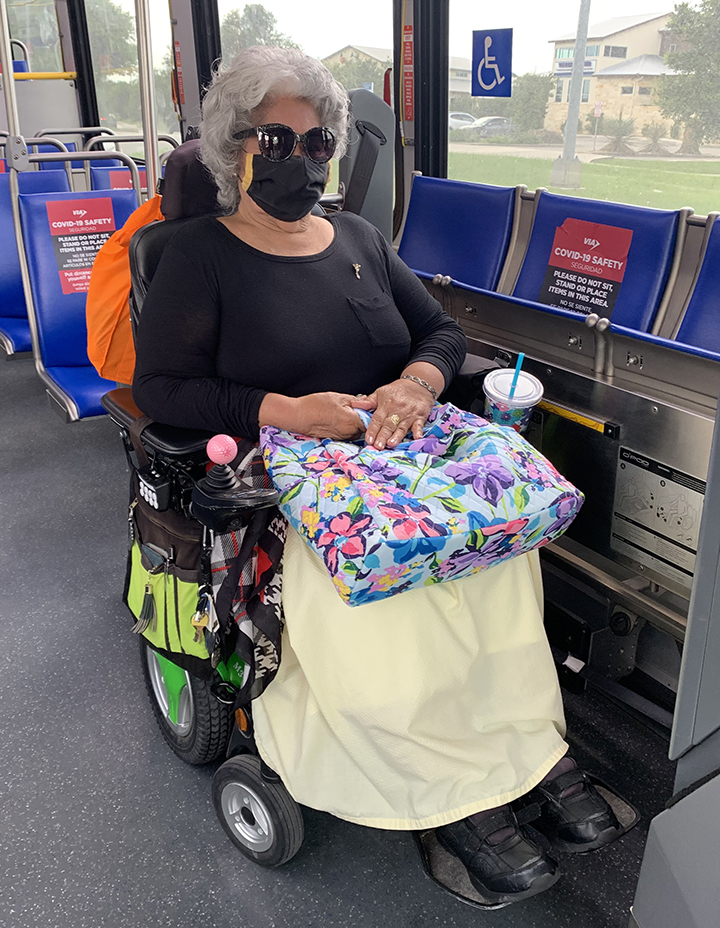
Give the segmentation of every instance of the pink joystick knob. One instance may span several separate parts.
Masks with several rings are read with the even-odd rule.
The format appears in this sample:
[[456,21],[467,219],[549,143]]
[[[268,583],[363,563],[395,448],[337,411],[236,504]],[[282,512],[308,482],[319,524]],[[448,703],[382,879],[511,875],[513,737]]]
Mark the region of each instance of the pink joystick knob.
[[233,438],[225,434],[219,434],[210,439],[206,447],[207,455],[212,462],[219,465],[226,465],[233,461],[237,454],[237,444]]

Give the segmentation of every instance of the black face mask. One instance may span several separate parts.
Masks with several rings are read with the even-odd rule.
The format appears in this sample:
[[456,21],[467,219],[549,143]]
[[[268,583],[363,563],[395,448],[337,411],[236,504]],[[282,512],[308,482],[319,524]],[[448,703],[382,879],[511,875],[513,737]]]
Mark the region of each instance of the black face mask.
[[272,162],[257,154],[252,156],[252,178],[246,192],[260,208],[275,219],[287,222],[294,222],[306,216],[319,201],[329,177],[329,169],[327,164],[318,164],[305,157],[293,157],[281,162]]

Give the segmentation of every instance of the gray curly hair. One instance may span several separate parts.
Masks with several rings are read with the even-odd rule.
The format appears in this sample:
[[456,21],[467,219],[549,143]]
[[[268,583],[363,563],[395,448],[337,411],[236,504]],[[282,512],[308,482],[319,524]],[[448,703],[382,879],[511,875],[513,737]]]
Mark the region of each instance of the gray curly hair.
[[336,157],[342,157],[347,147],[348,119],[349,106],[347,93],[321,62],[296,49],[266,46],[254,46],[242,50],[227,67],[219,65],[202,104],[201,143],[201,158],[211,173],[218,187],[218,202],[227,215],[236,212],[240,198],[237,172],[242,143],[233,137],[236,133],[253,127],[262,107],[281,95],[304,99],[316,109],[321,124],[331,128],[337,138]]

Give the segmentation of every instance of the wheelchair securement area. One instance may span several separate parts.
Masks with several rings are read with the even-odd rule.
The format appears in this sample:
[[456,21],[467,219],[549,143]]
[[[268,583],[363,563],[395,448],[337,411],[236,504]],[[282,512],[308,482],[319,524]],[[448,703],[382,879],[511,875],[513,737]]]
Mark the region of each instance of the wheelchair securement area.
[[[421,274],[426,286],[465,329],[472,353],[512,366],[519,351],[528,356],[524,367],[542,381],[545,391],[527,435],[586,496],[585,507],[564,538],[543,553],[547,626],[563,682],[579,690],[597,686],[670,728],[679,684],[682,648],[687,636],[692,593],[707,582],[698,563],[714,556],[711,541],[702,542],[703,513],[710,504],[708,478],[720,386],[717,298],[719,234],[714,214],[696,218],[690,209],[658,211],[538,192],[521,194],[521,208],[497,289],[493,292],[466,284],[470,271],[456,266],[451,277],[439,262],[428,263]],[[685,714],[685,725],[676,722],[671,758],[680,758],[693,744]],[[435,227],[434,236],[452,238],[451,227]],[[434,187],[437,197],[443,196],[442,180]]]
[[[684,639],[720,382],[716,298],[717,262],[720,234],[713,217],[695,218],[690,210],[660,211],[539,192],[521,195],[522,207],[512,238],[496,293],[467,283],[471,270],[455,264],[452,275],[429,256],[421,277],[466,331],[471,352],[511,365],[520,350],[530,357],[525,366],[544,383],[545,395],[536,412],[529,437],[587,496],[585,507],[565,538],[550,548],[545,560],[582,574],[593,589],[602,590],[609,620],[615,610],[628,609],[677,641]],[[436,181],[429,187],[418,186],[426,212],[428,192],[442,201],[447,181]],[[453,241],[451,223],[435,224],[434,237]],[[577,656],[587,662],[591,649],[586,643]],[[479,237],[486,234],[481,215],[476,216]]]

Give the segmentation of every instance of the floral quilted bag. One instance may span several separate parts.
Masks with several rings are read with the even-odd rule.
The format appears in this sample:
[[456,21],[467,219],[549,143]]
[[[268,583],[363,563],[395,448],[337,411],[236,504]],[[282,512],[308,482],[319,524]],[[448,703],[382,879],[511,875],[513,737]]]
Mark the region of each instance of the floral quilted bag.
[[520,434],[447,404],[434,406],[420,440],[406,440],[393,449],[380,451],[362,442],[319,441],[270,427],[261,429],[261,442],[266,468],[281,495],[279,506],[292,525],[322,559],[341,598],[350,606],[365,604],[412,588],[464,577],[555,540],[568,528],[583,502],[583,494],[567,481]]

